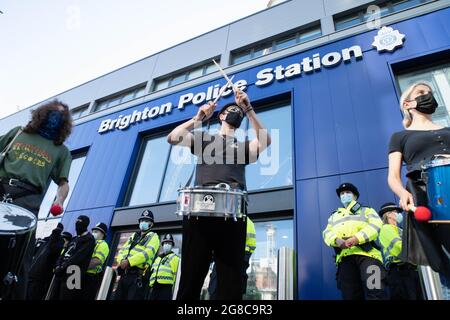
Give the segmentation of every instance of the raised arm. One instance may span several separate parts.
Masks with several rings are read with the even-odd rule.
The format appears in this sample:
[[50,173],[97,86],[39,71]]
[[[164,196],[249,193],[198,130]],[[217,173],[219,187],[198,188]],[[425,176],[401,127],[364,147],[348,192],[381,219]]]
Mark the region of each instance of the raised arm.
[[200,107],[196,115],[191,119],[181,124],[172,130],[169,134],[167,138],[168,143],[172,145],[178,145],[190,147],[192,144],[193,138],[193,134],[190,132],[194,129],[201,126],[202,121],[209,119],[213,115],[216,104],[211,101],[201,107]]
[[251,104],[247,94],[240,90],[235,90],[235,98],[236,104],[242,108],[246,114],[249,120],[251,127],[255,130],[256,138],[251,141],[249,147],[250,151],[250,155],[252,159],[256,159],[258,155],[266,149],[271,143],[271,138],[267,130],[257,116]]

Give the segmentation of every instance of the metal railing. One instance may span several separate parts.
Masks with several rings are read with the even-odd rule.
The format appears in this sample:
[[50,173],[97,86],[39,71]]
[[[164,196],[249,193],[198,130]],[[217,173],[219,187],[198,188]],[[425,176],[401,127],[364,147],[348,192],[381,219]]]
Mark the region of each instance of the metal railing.
[[277,285],[278,291],[277,295],[278,300],[294,300],[295,273],[295,258],[294,249],[286,247],[281,247],[278,252],[278,281]]

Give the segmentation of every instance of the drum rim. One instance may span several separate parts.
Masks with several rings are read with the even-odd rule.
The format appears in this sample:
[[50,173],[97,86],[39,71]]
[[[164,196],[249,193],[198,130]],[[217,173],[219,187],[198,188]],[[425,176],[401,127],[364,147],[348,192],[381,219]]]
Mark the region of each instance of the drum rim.
[[433,159],[425,164],[423,166],[424,169],[428,169],[438,167],[449,165],[450,165],[450,157],[446,157],[446,158]]
[[246,216],[247,215],[243,213],[237,214],[228,214],[222,213],[222,214],[211,212],[199,212],[183,213],[183,211],[176,210],[178,211],[174,212],[179,216],[194,216],[192,217],[198,216],[209,217],[228,218],[242,218]]
[[237,189],[232,189],[228,190],[224,189],[209,189],[191,188],[180,188],[179,190],[178,188],[178,193],[214,193],[227,194],[242,195],[242,196],[247,194],[247,191],[245,191]]
[[33,219],[33,221],[30,227],[18,229],[19,230],[11,230],[9,231],[0,229],[0,235],[25,234],[29,232],[33,232],[37,227],[38,219],[35,214],[27,209],[11,203],[8,203],[0,202],[0,205],[5,205],[14,207],[19,209],[22,211],[29,213],[29,214]]

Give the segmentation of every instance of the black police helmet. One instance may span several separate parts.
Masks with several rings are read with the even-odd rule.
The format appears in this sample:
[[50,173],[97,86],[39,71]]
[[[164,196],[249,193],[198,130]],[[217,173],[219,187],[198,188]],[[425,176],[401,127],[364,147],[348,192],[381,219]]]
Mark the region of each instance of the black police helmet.
[[358,199],[360,194],[359,193],[358,189],[353,184],[349,183],[345,182],[347,183],[342,183],[336,190],[337,196],[340,197],[340,193],[343,191],[351,191],[356,197]]
[[137,220],[140,221],[144,219],[150,220],[153,224],[154,220],[154,216],[153,213],[149,210],[144,210],[141,214],[140,218]]
[[384,204],[380,207],[380,209],[378,213],[381,218],[386,212],[393,211],[402,212],[403,210],[394,203],[393,202],[389,202]]

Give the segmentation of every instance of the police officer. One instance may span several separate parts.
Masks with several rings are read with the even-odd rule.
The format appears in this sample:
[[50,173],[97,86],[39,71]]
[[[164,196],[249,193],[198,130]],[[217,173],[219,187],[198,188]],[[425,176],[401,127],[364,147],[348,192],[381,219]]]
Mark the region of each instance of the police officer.
[[114,296],[114,300],[144,300],[147,284],[143,280],[143,274],[145,269],[151,266],[155,257],[160,244],[159,238],[157,234],[151,231],[154,221],[153,213],[149,210],[144,210],[138,220],[139,224],[140,232],[136,232],[129,238],[120,251],[117,257],[117,262],[119,265],[118,270],[120,277],[117,289]]
[[375,210],[369,207],[362,206],[357,200],[360,194],[357,188],[352,183],[343,183],[335,190],[342,203],[343,207],[338,208],[329,218],[327,227],[323,232],[323,237],[326,244],[334,248],[336,252],[337,276],[337,285],[341,292],[344,300],[362,300],[366,298],[370,300],[378,300],[387,298],[384,288],[385,276],[385,271],[382,265],[382,260],[381,253],[374,242],[378,237],[382,222]]
[[[248,279],[247,270],[250,264],[250,258],[256,248],[256,232],[254,224],[252,220],[247,216],[246,221],[247,219],[247,228],[245,250],[244,263],[242,273],[242,294],[245,295],[247,288],[247,281]],[[216,265],[215,262],[212,271],[210,275],[210,280],[208,290],[209,295],[211,300],[216,300],[217,278],[217,274]]]
[[[76,230],[77,236],[73,238],[64,250],[62,254],[57,261],[55,271],[55,275],[60,281],[59,300],[81,300],[86,299],[85,292],[85,286],[86,274],[95,246],[95,240],[93,236],[88,230],[90,219],[84,215],[80,215],[77,219],[75,228]],[[68,281],[69,276],[74,281]]]
[[161,242],[162,252],[156,259],[151,267],[151,273],[149,285],[151,289],[149,300],[172,300],[173,289],[176,279],[180,258],[172,250],[175,244],[172,234],[166,234]]
[[388,272],[386,281],[389,289],[391,300],[416,300],[421,299],[421,293],[419,276],[417,270],[417,266],[403,262],[398,258],[402,250],[402,238],[403,230],[398,226],[403,220],[402,209],[391,202],[382,205],[380,209],[379,214],[383,222],[379,237],[379,242],[382,247],[383,263]]
[[102,272],[107,258],[109,254],[109,247],[106,241],[104,240],[107,234],[107,227],[105,223],[98,223],[92,230],[92,234],[96,241],[96,245],[87,271],[86,282],[86,298],[89,300],[94,300],[101,283],[102,277]]

